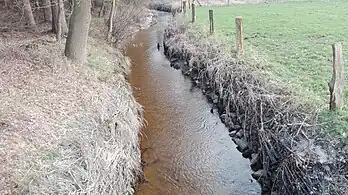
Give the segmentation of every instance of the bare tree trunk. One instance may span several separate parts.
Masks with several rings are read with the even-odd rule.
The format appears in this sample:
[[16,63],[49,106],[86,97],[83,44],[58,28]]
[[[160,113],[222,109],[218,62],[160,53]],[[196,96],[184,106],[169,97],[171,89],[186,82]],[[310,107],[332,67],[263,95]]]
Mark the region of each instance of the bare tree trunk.
[[44,11],[44,17],[46,22],[52,22],[52,13],[51,4],[50,0],[43,0],[42,4],[44,8],[43,7]]
[[37,20],[40,24],[41,18],[41,14],[40,13],[42,8],[42,4],[40,4],[39,0],[35,0],[35,10],[36,22]]
[[51,0],[51,5],[52,21],[52,31],[53,33],[57,33],[58,29],[58,18],[59,18],[58,14],[58,10],[57,1],[55,0]]
[[6,9],[9,5],[8,6],[9,0],[4,0],[5,7]]
[[109,42],[111,39],[113,27],[113,21],[115,10],[116,4],[116,0],[113,0],[112,2],[112,6],[109,18],[109,28],[108,32],[107,39]]
[[[61,0],[51,0],[52,16],[52,29],[53,33],[57,33],[58,29],[58,23],[61,23],[61,33],[63,34],[67,34],[68,32],[67,21],[66,23],[65,15],[64,2]],[[59,15],[59,9],[61,13]]]
[[98,16],[100,17],[104,16],[105,10],[105,0],[103,0],[103,2],[100,10]]
[[59,15],[61,26],[61,28],[62,34],[66,35],[68,32],[68,28],[65,15],[64,1],[62,0],[58,0],[59,4],[60,15]]
[[91,18],[91,0],[74,0],[73,12],[70,18],[69,30],[67,39],[65,47],[65,55],[69,58],[78,62],[81,63],[85,62],[87,57],[87,46],[88,34]]
[[36,29],[36,24],[32,11],[31,7],[30,2],[29,0],[23,0],[24,5],[23,10],[24,8],[24,14],[27,19],[29,24],[31,27],[31,28],[36,30],[37,28]]
[[61,43],[59,42],[61,42],[62,34],[62,21],[61,19],[62,11],[64,8],[62,5],[63,1],[62,0],[58,0],[58,18],[61,18],[57,20],[57,23],[56,28],[57,26],[56,36],[57,42]]

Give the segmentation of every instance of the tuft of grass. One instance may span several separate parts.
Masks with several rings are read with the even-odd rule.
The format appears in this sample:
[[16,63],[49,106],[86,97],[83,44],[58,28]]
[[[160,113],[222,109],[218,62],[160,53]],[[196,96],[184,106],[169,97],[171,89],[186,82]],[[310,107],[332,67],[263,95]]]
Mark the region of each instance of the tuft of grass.
[[[298,102],[310,105],[312,109],[319,113],[319,118],[321,123],[330,124],[325,126],[328,132],[332,135],[338,136],[348,142],[346,135],[348,132],[348,120],[346,116],[348,115],[348,91],[347,86],[345,92],[345,106],[342,111],[336,112],[328,112],[329,92],[327,83],[330,81],[332,69],[332,44],[338,42],[348,45],[348,37],[345,35],[348,30],[348,15],[346,11],[348,8],[348,1],[337,0],[333,1],[300,1],[281,3],[259,4],[241,4],[228,7],[207,7],[197,8],[197,25],[203,25],[205,29],[209,29],[208,9],[214,9],[215,36],[230,43],[230,47],[233,48],[235,44],[235,16],[243,16],[246,53],[249,56],[256,55],[267,63],[261,63],[260,67],[261,71],[267,72],[275,82],[279,82],[284,86],[291,89],[292,93]],[[344,49],[345,64],[347,64],[348,49]]]
[[[92,33],[89,39],[89,49],[88,64],[82,65],[72,63],[63,56],[63,45],[58,45],[50,35],[34,36],[27,32],[15,32],[19,36],[12,37],[0,42],[0,166],[0,194],[123,194],[127,192],[134,192],[133,188],[141,174],[139,140],[138,136],[141,125],[141,108],[133,96],[131,87],[124,76],[129,70],[130,63],[120,52],[111,47],[104,41]],[[92,21],[91,30],[97,28]]]

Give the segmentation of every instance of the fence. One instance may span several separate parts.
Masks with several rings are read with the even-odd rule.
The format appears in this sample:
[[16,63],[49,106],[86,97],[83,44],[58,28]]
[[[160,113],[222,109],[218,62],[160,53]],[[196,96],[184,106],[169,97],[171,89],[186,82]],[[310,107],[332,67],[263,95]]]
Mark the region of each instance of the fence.
[[[329,106],[330,110],[342,109],[344,104],[344,85],[345,81],[343,68],[344,68],[342,47],[342,43],[336,43],[332,45],[333,55],[333,65],[332,63],[333,69],[332,78],[330,82],[328,83],[330,95]],[[240,15],[235,18],[236,42],[236,49],[237,57],[243,56],[244,50],[243,26],[243,19]],[[209,21],[210,35],[213,35],[215,30],[214,23],[214,11],[209,9]],[[193,23],[196,21],[195,4],[194,0],[191,5],[192,17],[191,22]],[[183,1],[182,8],[184,13],[186,13],[186,1]]]

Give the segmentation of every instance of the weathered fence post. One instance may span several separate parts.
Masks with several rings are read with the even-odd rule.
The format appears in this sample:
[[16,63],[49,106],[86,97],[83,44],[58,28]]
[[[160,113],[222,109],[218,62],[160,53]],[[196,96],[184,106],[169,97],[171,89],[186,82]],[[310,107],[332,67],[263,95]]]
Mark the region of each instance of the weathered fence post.
[[186,1],[183,1],[183,11],[185,15],[186,13]]
[[243,21],[241,16],[239,16],[235,18],[236,32],[236,48],[237,54],[239,57],[242,53],[243,55],[243,40],[244,42],[243,35]]
[[343,62],[342,49],[342,45],[341,43],[337,43],[332,45],[333,53],[333,73],[331,81],[329,84],[330,98],[330,110],[341,109],[342,109],[344,102],[343,103],[344,96],[344,92],[343,94],[344,89],[344,85],[345,79],[344,80]]
[[211,36],[214,32],[214,23],[213,10],[209,10],[209,14],[210,28],[210,34]]
[[194,23],[196,19],[195,12],[195,5],[193,2],[191,6],[192,6],[192,23]]

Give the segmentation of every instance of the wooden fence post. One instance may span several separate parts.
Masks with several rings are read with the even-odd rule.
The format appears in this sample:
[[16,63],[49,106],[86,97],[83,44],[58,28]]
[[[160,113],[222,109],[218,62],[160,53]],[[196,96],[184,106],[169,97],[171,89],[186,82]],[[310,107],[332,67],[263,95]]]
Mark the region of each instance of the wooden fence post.
[[185,15],[186,13],[186,1],[183,1],[183,11]]
[[239,56],[243,54],[243,40],[244,42],[243,33],[243,21],[241,16],[239,16],[235,18],[236,32],[236,47],[237,55]]
[[192,23],[194,23],[196,19],[195,10],[195,5],[193,2],[191,6],[192,6]]
[[210,28],[210,35],[214,34],[214,21],[213,10],[209,10],[209,14]]
[[331,81],[329,84],[330,98],[330,110],[341,109],[342,109],[344,103],[343,98],[344,100],[344,92],[343,94],[344,89],[344,85],[345,79],[344,80],[343,62],[342,49],[342,45],[341,43],[337,43],[332,45],[333,53],[333,73]]

